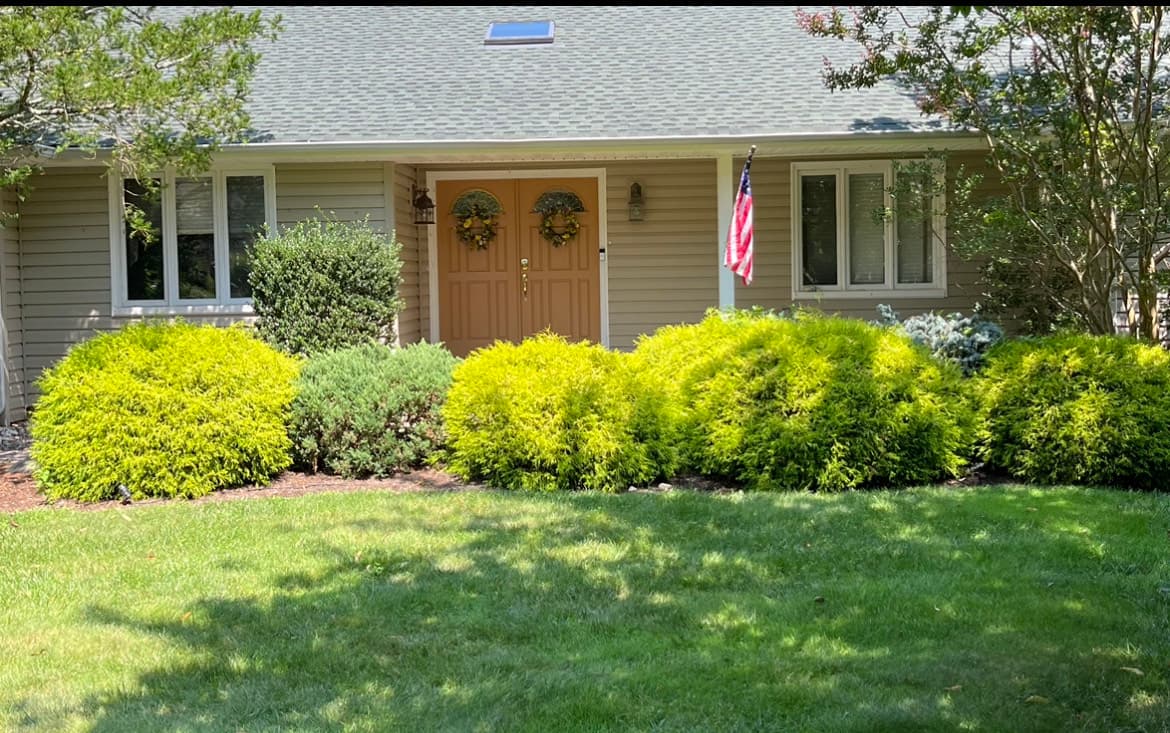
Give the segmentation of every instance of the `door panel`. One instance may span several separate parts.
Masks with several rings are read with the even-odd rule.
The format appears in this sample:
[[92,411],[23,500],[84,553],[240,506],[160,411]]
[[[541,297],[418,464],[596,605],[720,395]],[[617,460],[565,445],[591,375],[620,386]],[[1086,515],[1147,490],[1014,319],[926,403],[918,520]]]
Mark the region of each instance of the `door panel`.
[[[498,179],[471,181],[439,181],[436,192],[437,206],[436,226],[440,304],[440,338],[453,353],[460,356],[498,340],[515,341],[547,329],[573,340],[600,341],[600,278],[597,180],[593,178],[572,179]],[[463,192],[476,189],[487,190],[498,198],[505,212],[500,217],[496,238],[483,250],[473,250],[456,236],[452,205]],[[552,190],[570,190],[579,196],[587,211],[577,214],[581,229],[572,241],[556,249],[539,234],[540,216],[531,211],[541,193]],[[522,276],[527,275],[526,293]],[[520,264],[527,258],[527,270]]]
[[[439,181],[435,194],[441,207],[436,216],[436,227],[440,300],[439,309],[440,339],[456,355],[464,356],[473,349],[489,345],[498,339],[514,341],[519,339],[519,274],[515,259],[515,195],[513,182],[506,180],[484,180],[480,181]],[[504,210],[500,217],[496,237],[485,249],[477,250],[464,243],[455,233],[455,219],[450,209],[461,194],[474,189],[486,190],[499,198]]]
[[[593,178],[575,179],[524,179],[516,181],[519,213],[525,218],[520,244],[520,257],[529,259],[528,281],[528,296],[521,302],[521,333],[526,336],[548,329],[573,341],[582,340],[600,342],[600,261],[597,241],[598,219],[597,181]],[[580,197],[586,211],[576,215],[581,228],[574,240],[555,248],[540,235],[541,216],[530,211],[541,194],[553,190],[568,190]]]

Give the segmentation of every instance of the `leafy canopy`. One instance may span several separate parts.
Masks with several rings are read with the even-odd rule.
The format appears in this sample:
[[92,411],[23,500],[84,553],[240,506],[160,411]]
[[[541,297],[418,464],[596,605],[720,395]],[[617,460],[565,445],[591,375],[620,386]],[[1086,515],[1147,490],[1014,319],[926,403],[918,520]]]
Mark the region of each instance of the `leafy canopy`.
[[227,7],[183,14],[168,10],[165,17],[154,9],[117,6],[0,6],[0,186],[25,182],[42,157],[74,147],[91,153],[109,147],[112,163],[132,177],[172,164],[183,173],[207,168],[216,145],[244,139],[251,125],[244,104],[260,53],[252,46],[256,41],[275,39],[280,19],[263,19],[259,11],[243,13]]
[[810,35],[844,40],[858,47],[862,55],[853,63],[829,65],[823,78],[830,89],[864,88],[888,79],[913,90],[923,113],[941,116],[958,128],[981,132],[988,144],[988,163],[1003,185],[983,186],[979,176],[958,169],[948,202],[952,243],[960,254],[983,260],[988,306],[1019,310],[1039,330],[1067,322],[1100,334],[1114,331],[1113,299],[1118,294],[1127,308],[1130,331],[1152,339],[1156,333],[1158,279],[1170,253],[1164,234],[1170,227],[1170,150],[1165,142],[1170,113],[1170,34],[1162,6],[935,6],[927,8],[864,7],[798,15],[798,20]]

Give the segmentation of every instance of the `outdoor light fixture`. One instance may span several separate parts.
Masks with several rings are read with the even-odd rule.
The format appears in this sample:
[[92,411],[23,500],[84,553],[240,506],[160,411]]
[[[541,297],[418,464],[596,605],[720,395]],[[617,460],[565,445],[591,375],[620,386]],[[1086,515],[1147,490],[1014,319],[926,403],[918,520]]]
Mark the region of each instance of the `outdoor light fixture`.
[[412,203],[414,210],[414,224],[435,224],[435,204],[427,194],[428,188],[418,188],[412,183]]
[[630,191],[628,203],[628,219],[631,221],[643,221],[643,199],[642,188],[639,183],[635,182],[630,185]]

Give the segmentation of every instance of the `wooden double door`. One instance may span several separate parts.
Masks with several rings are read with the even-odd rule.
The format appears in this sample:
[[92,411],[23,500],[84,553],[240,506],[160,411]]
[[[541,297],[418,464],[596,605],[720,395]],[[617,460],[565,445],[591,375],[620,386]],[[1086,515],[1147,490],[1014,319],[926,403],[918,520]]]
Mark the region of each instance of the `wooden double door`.
[[[529,179],[439,180],[436,192],[440,340],[459,357],[498,340],[516,342],[546,329],[572,340],[601,341],[600,270],[597,179],[593,178],[545,178]],[[484,190],[498,199],[504,211],[497,220],[496,236],[482,249],[476,249],[456,235],[452,205],[467,191]],[[586,211],[576,214],[580,228],[575,238],[556,248],[540,232],[542,216],[531,211],[542,193],[563,190],[578,195]]]

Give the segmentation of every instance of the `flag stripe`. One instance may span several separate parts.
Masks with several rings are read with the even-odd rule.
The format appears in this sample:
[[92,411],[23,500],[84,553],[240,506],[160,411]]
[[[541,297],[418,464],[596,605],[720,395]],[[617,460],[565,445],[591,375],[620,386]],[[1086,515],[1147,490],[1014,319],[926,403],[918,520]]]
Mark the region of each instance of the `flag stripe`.
[[754,226],[753,221],[753,200],[750,181],[751,154],[749,154],[744,166],[739,187],[734,204],[732,217],[725,249],[724,265],[742,278],[746,286],[752,282]]

